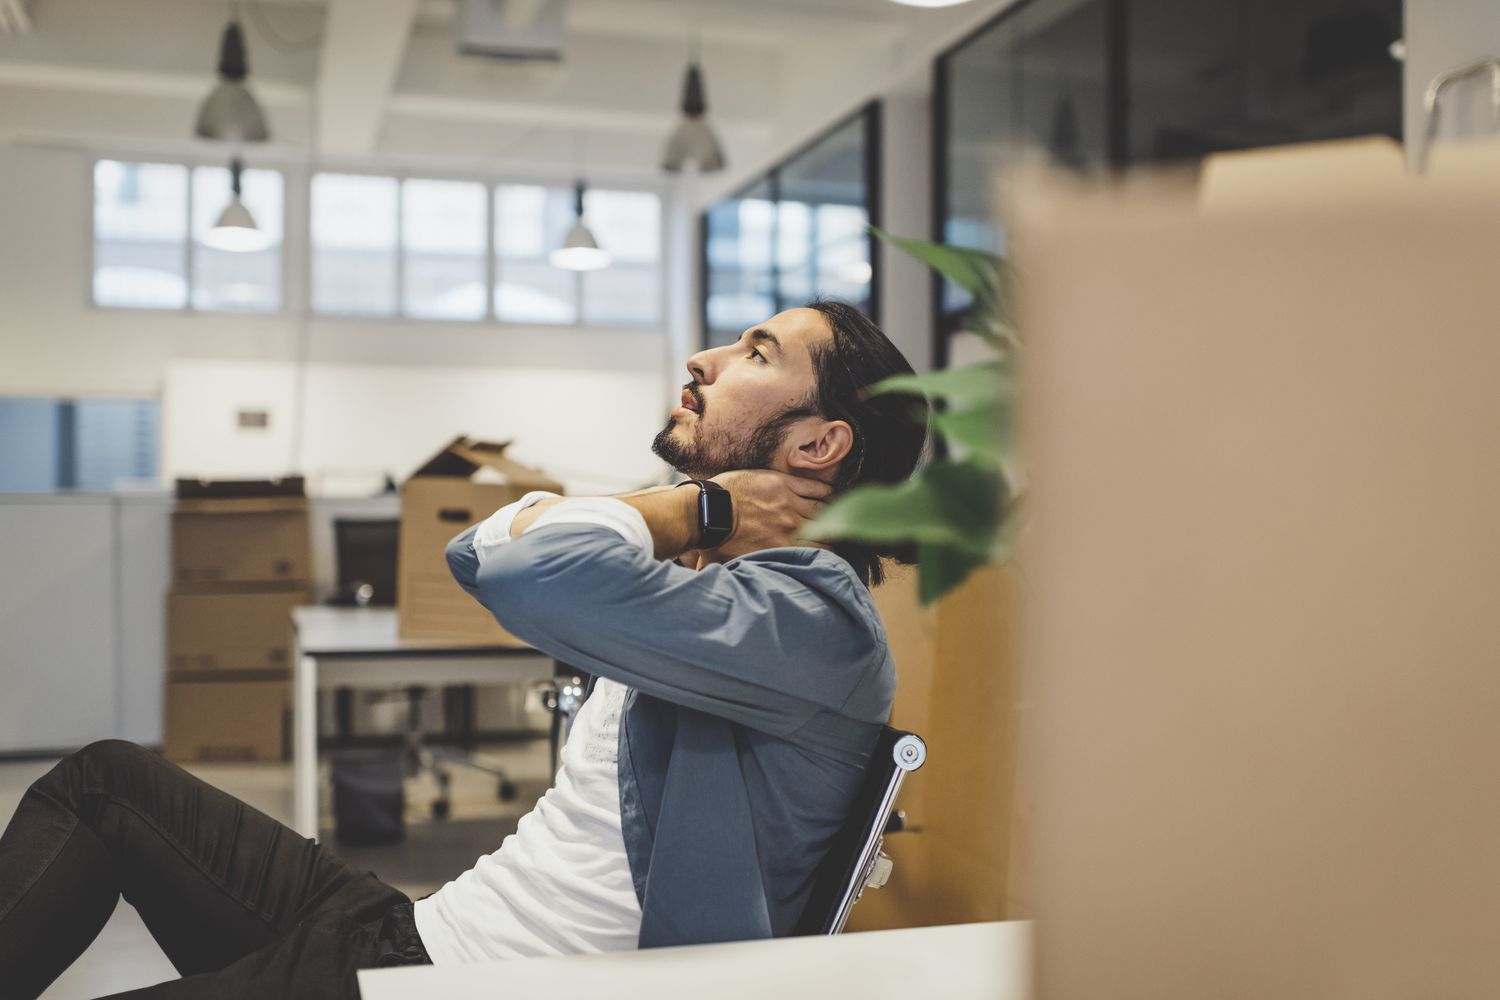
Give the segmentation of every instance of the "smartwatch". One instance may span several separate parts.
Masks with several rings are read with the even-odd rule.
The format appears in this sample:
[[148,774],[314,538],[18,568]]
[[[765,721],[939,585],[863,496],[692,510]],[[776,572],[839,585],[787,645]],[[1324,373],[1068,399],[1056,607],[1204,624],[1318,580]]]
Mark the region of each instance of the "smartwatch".
[[732,497],[729,491],[717,483],[710,480],[687,480],[677,486],[694,485],[699,488],[698,519],[699,533],[695,547],[699,549],[711,549],[724,542],[732,532],[734,523]]

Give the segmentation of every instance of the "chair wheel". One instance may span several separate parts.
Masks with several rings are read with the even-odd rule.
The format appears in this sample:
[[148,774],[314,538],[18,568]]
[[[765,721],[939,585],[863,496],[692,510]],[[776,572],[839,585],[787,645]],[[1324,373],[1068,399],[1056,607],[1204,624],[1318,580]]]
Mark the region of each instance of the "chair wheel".
[[518,789],[514,782],[507,779],[503,779],[499,782],[498,789],[498,796],[500,800],[508,802],[516,799],[518,795]]
[[431,815],[434,820],[445,820],[449,817],[451,809],[451,804],[449,800],[445,799],[435,799],[431,805]]

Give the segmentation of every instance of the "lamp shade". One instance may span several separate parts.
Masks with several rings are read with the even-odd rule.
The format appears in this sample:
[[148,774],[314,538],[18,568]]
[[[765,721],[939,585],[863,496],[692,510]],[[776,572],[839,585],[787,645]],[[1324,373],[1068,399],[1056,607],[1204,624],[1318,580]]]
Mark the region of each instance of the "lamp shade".
[[706,119],[707,105],[701,71],[697,63],[690,63],[685,74],[681,107],[683,117],[669,137],[663,151],[661,163],[665,170],[676,172],[681,170],[691,163],[696,163],[701,172],[711,172],[723,169],[725,160],[719,140]]
[[216,223],[202,238],[203,244],[215,249],[234,252],[252,252],[266,249],[272,242],[271,237],[257,226],[252,215],[243,203],[241,189],[241,163],[237,158],[231,162],[231,200],[221,213]]
[[689,163],[696,163],[701,172],[712,172],[724,169],[725,159],[718,138],[706,121],[701,117],[681,119],[670,136],[663,153],[662,164],[664,169],[675,172],[683,170]]
[[590,271],[605,268],[611,263],[612,257],[608,251],[599,247],[594,235],[583,220],[586,185],[580,179],[575,185],[575,222],[566,235],[562,246],[549,253],[549,262],[559,268],[576,271]]
[[562,247],[552,250],[548,260],[556,267],[577,271],[588,271],[601,269],[608,266],[612,259],[608,251],[599,247],[592,233],[580,217],[568,231]]
[[211,248],[235,252],[252,252],[267,249],[272,241],[269,235],[258,228],[250,212],[237,196],[224,209],[214,227],[203,236],[202,242]]
[[226,26],[221,44],[218,68],[219,80],[200,106],[195,127],[196,134],[204,138],[240,142],[264,142],[270,137],[263,111],[245,84],[248,68],[242,35],[238,23],[232,22]]

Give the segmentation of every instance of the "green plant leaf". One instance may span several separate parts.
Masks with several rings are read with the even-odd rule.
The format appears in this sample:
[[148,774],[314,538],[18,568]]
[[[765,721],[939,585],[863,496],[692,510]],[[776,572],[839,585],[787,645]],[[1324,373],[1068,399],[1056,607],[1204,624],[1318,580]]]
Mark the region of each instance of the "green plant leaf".
[[933,603],[962,584],[972,572],[988,562],[989,557],[979,555],[967,549],[950,547],[934,544],[918,544],[918,562],[919,570],[918,587],[919,601],[925,606]]
[[980,409],[994,409],[1002,399],[1014,396],[1014,378],[1011,364],[1003,361],[970,364],[955,368],[922,373],[891,376],[871,385],[867,390],[870,394],[896,393],[921,394],[946,401],[949,411],[962,411]]
[[967,454],[974,459],[998,466],[1003,458],[1001,451],[1001,407],[957,411],[949,410],[934,410],[930,415],[932,427],[941,434],[950,446],[956,443],[966,449]]
[[879,238],[897,247],[961,287],[972,296],[992,298],[998,283],[998,275],[1003,262],[997,255],[986,251],[897,236],[874,226],[868,226],[869,230]]
[[819,540],[844,539],[872,542],[918,542],[964,549],[986,557],[992,551],[994,534],[998,531],[1004,483],[997,469],[981,462],[933,461],[911,478],[899,484],[868,484],[852,489],[834,501],[803,530],[802,537]]

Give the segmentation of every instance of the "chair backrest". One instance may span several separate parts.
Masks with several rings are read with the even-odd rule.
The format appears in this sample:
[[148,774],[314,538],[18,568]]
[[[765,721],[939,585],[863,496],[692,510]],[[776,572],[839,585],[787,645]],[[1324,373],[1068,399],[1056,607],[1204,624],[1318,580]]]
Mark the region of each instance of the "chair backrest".
[[926,757],[926,745],[916,734],[885,727],[880,735],[849,817],[815,875],[814,886],[794,935],[828,935],[840,933],[879,855],[887,823],[905,776],[922,765]]

